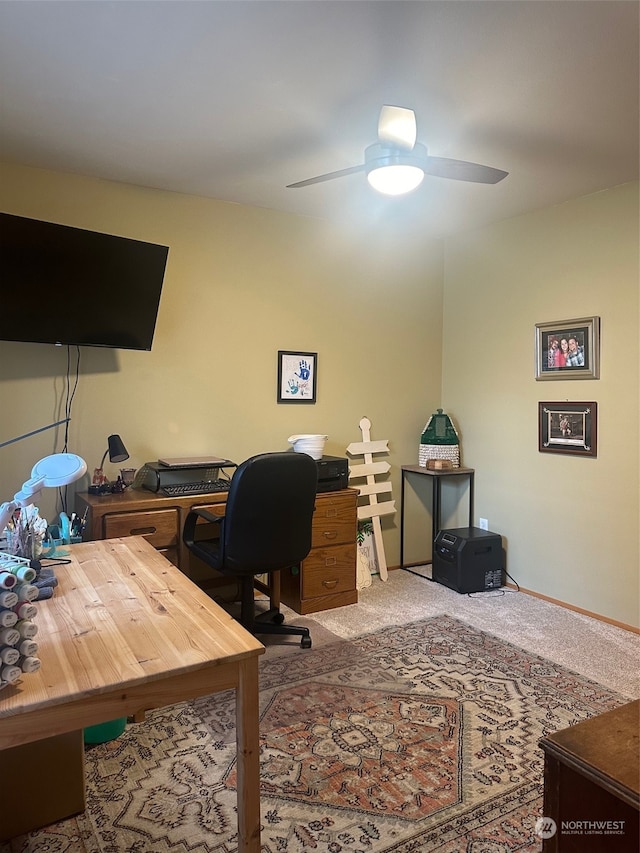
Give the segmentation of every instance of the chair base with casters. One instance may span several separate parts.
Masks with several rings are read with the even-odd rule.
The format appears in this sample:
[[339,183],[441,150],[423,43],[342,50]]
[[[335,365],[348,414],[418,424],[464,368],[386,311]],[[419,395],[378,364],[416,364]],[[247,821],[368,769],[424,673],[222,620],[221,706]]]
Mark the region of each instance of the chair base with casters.
[[[228,493],[224,516],[213,515],[201,507],[193,508],[187,516],[183,530],[183,539],[188,549],[206,564],[221,574],[234,578],[240,585],[241,612],[239,621],[250,633],[257,634],[300,636],[301,648],[311,648],[311,638],[308,628],[286,624],[280,610],[280,570],[299,565],[311,549],[313,516],[317,483],[317,466],[314,460],[305,454],[288,451],[260,454],[245,461],[235,470]],[[255,586],[269,594],[270,605],[266,613],[256,614]],[[257,581],[256,576],[269,575],[269,585]],[[217,528],[216,535],[211,535],[212,524]]]
[[[240,622],[251,634],[288,635],[297,635],[301,637],[300,644],[302,648],[311,648],[312,644],[309,629],[305,627],[284,624],[284,616],[279,609],[279,571],[271,573],[269,586],[264,588],[262,584],[256,584],[252,575],[246,575],[241,580],[241,609]],[[265,611],[257,613],[255,605],[255,586],[263,588],[268,592],[270,600],[269,608]],[[277,597],[274,597],[274,586],[277,590]]]

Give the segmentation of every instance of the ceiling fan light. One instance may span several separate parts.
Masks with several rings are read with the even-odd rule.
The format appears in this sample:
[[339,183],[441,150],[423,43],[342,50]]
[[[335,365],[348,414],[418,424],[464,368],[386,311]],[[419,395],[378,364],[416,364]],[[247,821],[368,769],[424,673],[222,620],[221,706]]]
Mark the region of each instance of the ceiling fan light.
[[371,186],[379,192],[388,195],[400,195],[408,193],[416,189],[421,183],[424,177],[424,171],[418,166],[402,164],[395,164],[374,168],[368,171],[367,178]]

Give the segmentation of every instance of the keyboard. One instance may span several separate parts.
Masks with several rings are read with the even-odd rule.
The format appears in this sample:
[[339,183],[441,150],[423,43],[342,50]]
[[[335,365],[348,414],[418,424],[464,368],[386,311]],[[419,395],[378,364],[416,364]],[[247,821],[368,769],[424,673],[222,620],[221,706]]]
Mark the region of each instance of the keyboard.
[[160,492],[166,496],[175,497],[208,494],[228,491],[230,487],[230,480],[216,479],[214,480],[200,481],[178,484],[167,485],[161,488]]

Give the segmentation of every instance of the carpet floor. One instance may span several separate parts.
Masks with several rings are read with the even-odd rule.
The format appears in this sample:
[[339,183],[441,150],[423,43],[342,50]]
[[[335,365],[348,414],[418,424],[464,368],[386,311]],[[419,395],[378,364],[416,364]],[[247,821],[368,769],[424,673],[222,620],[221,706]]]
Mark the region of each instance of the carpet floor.
[[[290,654],[266,654],[260,666],[262,853],[416,853],[420,851],[494,853],[542,850],[534,825],[542,812],[542,753],[537,744],[542,736],[627,702],[623,694],[451,616],[436,616]],[[130,724],[120,738],[86,752],[87,811],[82,815],[0,845],[1,853],[231,853],[237,849],[236,818],[235,716],[233,695],[228,692],[152,712],[144,723]]]

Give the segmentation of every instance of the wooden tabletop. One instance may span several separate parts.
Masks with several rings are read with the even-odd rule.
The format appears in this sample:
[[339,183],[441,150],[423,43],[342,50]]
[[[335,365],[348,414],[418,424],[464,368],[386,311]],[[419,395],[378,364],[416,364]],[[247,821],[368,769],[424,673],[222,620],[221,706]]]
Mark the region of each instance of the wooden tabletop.
[[0,691],[0,749],[10,747],[202,695],[237,686],[240,663],[264,653],[264,646],[144,540],[137,536],[72,545],[70,563],[54,568],[59,584],[52,599],[37,602],[38,656],[43,663],[38,673],[25,674],[18,683]]

